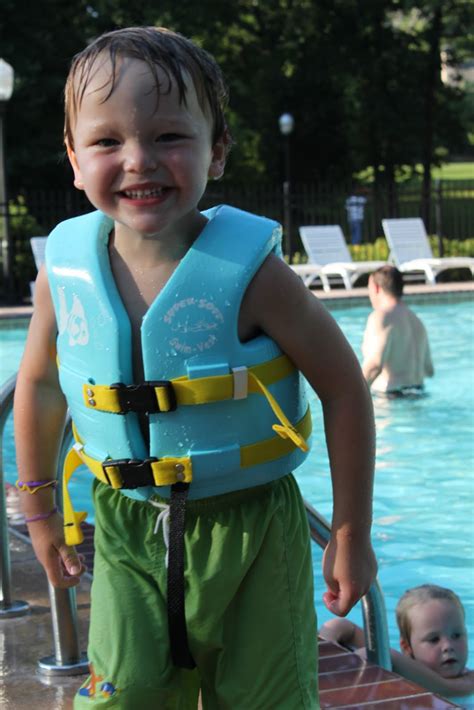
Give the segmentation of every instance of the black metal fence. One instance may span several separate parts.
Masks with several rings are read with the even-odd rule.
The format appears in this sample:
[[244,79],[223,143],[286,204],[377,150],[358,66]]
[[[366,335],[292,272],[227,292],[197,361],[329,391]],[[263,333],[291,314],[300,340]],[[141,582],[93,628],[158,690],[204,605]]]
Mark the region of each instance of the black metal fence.
[[[286,253],[302,252],[298,229],[300,225],[340,224],[349,238],[345,201],[351,192],[351,186],[320,184],[292,184],[290,195],[290,211],[285,213],[282,185],[268,184],[231,184],[224,181],[210,183],[200,205],[204,209],[213,205],[225,203],[272,218],[291,228],[285,236]],[[366,199],[363,227],[363,242],[368,244],[383,236],[381,219],[392,217],[423,217],[428,233],[451,240],[466,240],[474,237],[474,181],[444,181],[433,181],[429,195],[423,195],[421,186],[398,185],[388,193],[369,187],[361,188]],[[17,291],[24,291],[24,284],[35,276],[36,271],[32,258],[29,240],[32,236],[47,235],[59,221],[93,210],[84,193],[73,189],[61,190],[36,190],[17,192],[11,189],[8,215],[9,247],[1,252],[4,263],[6,252],[13,273],[7,284],[5,262],[2,266],[3,282],[0,291],[5,292],[12,288]],[[5,205],[0,210],[5,217]]]
[[[429,233],[449,238],[462,240],[474,237],[474,179],[470,181],[434,181],[429,195],[423,197],[421,186],[409,187],[399,186],[390,193],[367,188],[362,191],[367,200],[364,214],[363,241],[370,244],[383,235],[381,220],[385,218],[423,217]],[[298,227],[302,225],[340,224],[348,238],[349,233],[345,205],[345,201],[351,193],[350,187],[319,184],[294,184],[291,193],[291,243],[293,252],[300,247]],[[273,185],[230,185],[214,183],[209,186],[202,202],[207,206],[224,202],[276,219],[284,224],[284,204],[282,187]]]
[[[421,186],[409,187],[400,186],[388,193],[365,187],[363,194],[367,199],[363,229],[363,241],[372,242],[382,234],[381,219],[392,217],[424,217],[428,232],[452,239],[466,239],[474,236],[474,179],[470,181],[434,181],[429,195],[423,200]],[[292,251],[299,247],[298,229],[299,225],[318,224],[340,224],[348,233],[345,201],[350,193],[350,187],[319,184],[294,184],[290,196],[292,233],[291,237]],[[201,203],[202,208],[221,203],[230,204],[284,222],[282,185],[258,184],[240,185],[215,182],[210,183]],[[46,190],[25,191],[22,196],[25,206],[46,234],[61,220],[89,211],[92,207],[83,193],[75,190]]]

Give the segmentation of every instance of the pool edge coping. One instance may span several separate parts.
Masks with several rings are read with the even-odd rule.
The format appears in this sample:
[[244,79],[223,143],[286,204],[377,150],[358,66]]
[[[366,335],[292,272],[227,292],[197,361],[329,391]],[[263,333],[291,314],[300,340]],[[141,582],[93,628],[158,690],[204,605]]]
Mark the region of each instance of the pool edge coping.
[[[449,295],[453,297],[474,295],[474,281],[465,281],[461,282],[455,282],[439,283],[435,285],[423,284],[404,284],[404,297],[411,301],[415,298],[424,297],[428,300],[434,296],[444,296]],[[338,304],[351,305],[359,305],[368,299],[368,287],[360,287],[349,290],[343,289],[335,289],[327,292],[317,289],[311,291],[314,296],[329,306]],[[17,305],[15,306],[0,306],[0,320],[17,319],[32,317],[33,305]]]

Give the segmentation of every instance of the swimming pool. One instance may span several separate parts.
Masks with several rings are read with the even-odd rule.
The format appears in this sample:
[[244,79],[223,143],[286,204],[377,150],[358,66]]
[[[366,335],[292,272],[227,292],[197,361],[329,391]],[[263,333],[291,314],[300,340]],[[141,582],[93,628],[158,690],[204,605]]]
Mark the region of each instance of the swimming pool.
[[[377,426],[377,461],[375,487],[373,541],[379,564],[379,580],[385,595],[391,644],[398,649],[398,638],[394,617],[395,604],[401,593],[409,587],[426,582],[432,582],[453,588],[460,596],[466,608],[470,639],[470,666],[474,666],[474,562],[473,558],[474,528],[472,505],[474,498],[474,378],[473,371],[474,339],[474,303],[472,299],[438,300],[432,298],[424,302],[411,301],[412,308],[423,319],[429,334],[436,374],[427,384],[428,396],[418,400],[374,400]],[[331,518],[331,497],[327,458],[322,431],[321,410],[316,398],[312,398],[315,437],[311,455],[296,474],[305,498],[327,518]],[[1,366],[0,377],[1,383],[17,368],[24,342],[25,325],[16,321],[3,321],[0,325]],[[359,356],[363,329],[370,310],[368,306],[338,306],[329,308]],[[321,551],[313,545],[316,590],[315,597],[320,624],[330,618],[321,601],[324,586],[321,573]],[[76,482],[72,490],[77,509],[90,509],[85,476],[82,483]],[[6,480],[13,482],[16,477],[11,443],[6,445]],[[358,608],[349,615],[355,622],[360,624],[360,612]],[[10,421],[6,433],[12,437]]]

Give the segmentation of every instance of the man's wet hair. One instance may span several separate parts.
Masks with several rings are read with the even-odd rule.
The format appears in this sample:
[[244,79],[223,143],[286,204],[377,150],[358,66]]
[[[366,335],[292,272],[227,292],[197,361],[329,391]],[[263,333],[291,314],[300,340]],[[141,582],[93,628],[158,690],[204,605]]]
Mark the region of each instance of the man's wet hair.
[[212,144],[223,138],[226,144],[230,145],[230,137],[227,130],[224,114],[228,99],[228,90],[221,70],[214,58],[206,51],[187,38],[180,34],[165,28],[147,27],[133,27],[113,31],[103,34],[94,40],[83,50],[73,58],[65,87],[65,116],[64,137],[67,144],[74,148],[73,133],[74,123],[88,85],[100,65],[98,61],[102,55],[111,62],[112,69],[110,79],[104,86],[109,89],[104,102],[112,95],[118,80],[121,58],[137,59],[147,64],[154,78],[157,90],[157,97],[170,93],[173,83],[177,86],[180,103],[186,104],[186,74],[190,77],[194,85],[200,106],[204,113],[209,114],[212,120]]
[[373,282],[381,288],[385,292],[397,298],[401,298],[403,294],[403,277],[400,271],[396,267],[389,265],[384,265],[372,273]]

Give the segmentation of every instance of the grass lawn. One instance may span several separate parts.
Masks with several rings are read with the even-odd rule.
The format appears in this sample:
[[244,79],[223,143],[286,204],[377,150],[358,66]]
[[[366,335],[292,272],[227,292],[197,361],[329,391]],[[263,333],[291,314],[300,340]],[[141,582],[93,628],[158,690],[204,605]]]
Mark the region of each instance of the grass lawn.
[[[474,181],[474,162],[451,162],[432,169],[432,178],[450,181]],[[421,184],[423,171],[421,163],[416,166],[417,172],[408,179],[406,174],[402,174],[397,178],[397,182],[406,186],[415,186]],[[371,167],[368,167],[354,176],[363,183],[370,185],[373,181],[373,171]]]
[[448,163],[438,168],[434,168],[432,172],[432,178],[446,180],[474,180],[474,162],[457,162],[455,163]]

